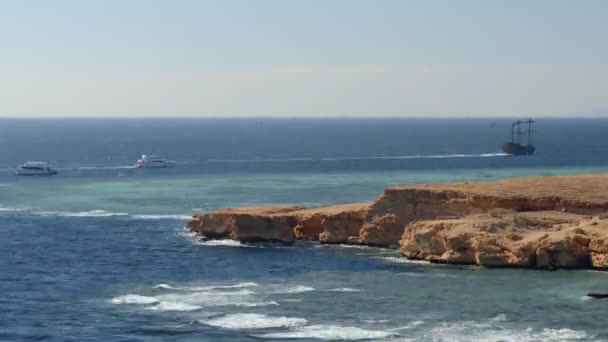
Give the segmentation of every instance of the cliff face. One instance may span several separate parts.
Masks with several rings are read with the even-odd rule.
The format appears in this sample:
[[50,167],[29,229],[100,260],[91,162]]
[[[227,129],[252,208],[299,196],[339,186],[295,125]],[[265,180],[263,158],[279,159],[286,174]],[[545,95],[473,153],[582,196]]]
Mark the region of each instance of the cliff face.
[[276,241],[291,242],[295,239],[302,239],[320,241],[327,243],[358,243],[358,236],[368,208],[368,204],[355,204],[351,205],[341,205],[307,209],[297,206],[252,207],[231,209],[222,209],[215,213],[198,214],[187,224],[190,230],[208,238],[228,238],[243,241]]
[[493,267],[532,267],[545,269],[552,268],[568,268],[583,267],[606,268],[605,242],[608,235],[608,221],[592,217],[588,217],[560,212],[528,212],[520,213],[509,211],[497,211],[486,214],[479,214],[458,218],[416,222],[408,226],[401,242],[401,253],[409,258],[426,260],[439,263],[474,264]]
[[229,238],[245,241],[280,241],[289,242],[299,239],[317,240],[323,243],[357,244],[401,247],[401,253],[407,257],[445,263],[476,264],[487,266],[554,268],[585,267],[608,268],[608,222],[604,220],[608,203],[608,175],[586,175],[582,176],[526,178],[491,182],[404,186],[387,188],[380,197],[371,203],[333,206],[309,209],[291,206],[224,209],[214,213],[195,215],[188,228],[209,238]]

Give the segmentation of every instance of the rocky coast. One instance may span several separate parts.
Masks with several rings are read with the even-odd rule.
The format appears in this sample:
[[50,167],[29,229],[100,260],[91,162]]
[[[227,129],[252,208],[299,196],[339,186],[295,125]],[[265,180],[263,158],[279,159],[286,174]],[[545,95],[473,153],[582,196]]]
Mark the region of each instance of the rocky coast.
[[522,267],[544,269],[580,268],[608,269],[608,174],[543,177],[501,180],[493,182],[474,182],[443,184],[421,184],[386,188],[378,198],[368,203],[349,204],[312,208],[297,206],[270,206],[221,209],[215,212],[196,214],[188,224],[188,229],[208,239],[232,239],[244,242],[275,241],[290,243],[300,239],[318,241],[329,244],[351,244],[397,248],[404,257],[438,263],[478,265],[490,267]]

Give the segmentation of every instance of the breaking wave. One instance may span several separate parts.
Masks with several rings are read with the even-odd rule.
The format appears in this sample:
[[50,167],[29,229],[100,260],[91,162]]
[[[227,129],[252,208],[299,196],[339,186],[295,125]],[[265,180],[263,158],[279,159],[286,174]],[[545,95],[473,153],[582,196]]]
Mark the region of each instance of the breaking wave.
[[308,323],[307,319],[286,317],[271,317],[263,314],[247,313],[238,313],[236,314],[230,314],[209,320],[202,323],[209,325],[228,329],[239,330],[261,329],[276,328],[291,328],[301,326]]
[[301,285],[297,285],[293,286],[289,285],[285,286],[281,285],[276,287],[271,287],[267,293],[272,294],[293,294],[315,291],[317,290],[313,287]]
[[1,205],[0,206],[0,212],[5,212],[9,213],[12,212],[20,212],[28,210],[24,208],[9,207],[5,207]]
[[358,340],[381,339],[399,335],[391,331],[371,330],[355,327],[332,325],[312,325],[298,328],[285,332],[277,332],[264,334],[259,336],[260,338],[273,339],[310,339],[333,340]]
[[182,303],[161,301],[156,305],[148,308],[149,310],[158,311],[180,311],[185,312],[194,311],[198,310],[202,308],[201,306],[193,305]]
[[408,259],[405,257],[381,257],[377,258],[379,259],[395,263],[413,264],[428,265],[433,265],[433,264],[427,261],[421,260],[412,260]]
[[326,290],[329,292],[363,292],[363,290],[354,288],[344,287],[342,288],[337,288]]
[[218,240],[196,241],[197,244],[206,246],[219,247],[255,247],[257,246],[247,245],[249,244],[244,244],[238,241],[229,239],[222,239]]
[[142,214],[140,215],[132,215],[130,216],[134,219],[149,220],[161,220],[165,219],[182,220],[188,220],[192,219],[192,215],[178,215],[172,214],[160,215],[146,214]]
[[149,296],[146,296],[134,294],[128,294],[121,296],[115,297],[111,299],[111,303],[116,304],[153,304],[158,302],[157,298]]
[[103,209],[98,209],[79,211],[55,210],[44,210],[38,211],[24,208],[8,207],[0,206],[0,212],[4,212],[8,213],[12,212],[19,213],[26,213],[34,216],[43,217],[55,217],[78,218],[87,218],[85,217],[98,218],[115,217],[136,220],[177,220],[184,221],[189,220],[193,217],[191,215],[171,214],[131,214],[124,212],[114,212]]
[[525,342],[548,341],[572,341],[593,339],[593,337],[583,331],[579,331],[565,328],[556,329],[546,328],[540,330],[531,328],[523,329],[509,329],[502,326],[496,326],[492,324],[473,322],[459,322],[457,323],[441,323],[431,328],[427,335],[425,334],[423,340],[465,342],[473,341],[480,342]]
[[48,216],[69,217],[105,217],[124,216],[128,216],[128,213],[121,213],[109,212],[105,210],[95,209],[96,210],[84,211],[47,211],[33,212],[40,216]]

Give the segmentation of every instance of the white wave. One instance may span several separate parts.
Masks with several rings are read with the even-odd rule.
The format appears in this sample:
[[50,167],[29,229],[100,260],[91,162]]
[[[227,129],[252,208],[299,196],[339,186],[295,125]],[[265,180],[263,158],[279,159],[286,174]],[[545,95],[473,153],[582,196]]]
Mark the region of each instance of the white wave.
[[4,184],[0,183],[0,187],[8,187],[12,185],[9,184]]
[[368,320],[363,320],[364,323],[377,324],[382,324],[390,322],[390,320],[388,319],[366,319]]
[[22,208],[8,207],[0,206],[0,212],[20,212],[25,211],[28,209]]
[[225,294],[229,293],[237,295],[250,295],[255,293],[251,290],[247,290],[247,288],[256,287],[259,285],[254,282],[242,282],[235,284],[225,284],[227,285],[219,284],[215,285],[195,286],[188,286],[178,287],[170,285],[171,284],[162,283],[155,285],[154,288],[187,291],[198,292],[205,291],[209,291],[231,289],[243,289],[242,291],[230,292],[220,292],[221,294]]
[[161,220],[165,219],[182,220],[191,220],[193,216],[189,215],[168,214],[164,215],[145,214],[142,214],[138,215],[134,215],[130,216],[134,219],[149,220]]
[[424,324],[426,322],[422,321],[411,321],[413,322],[409,322],[407,325],[400,327],[392,329],[391,330],[391,331],[395,331],[410,330],[414,328]]
[[309,292],[317,290],[313,287],[301,285],[291,286],[285,286],[281,285],[270,289],[267,293],[274,294],[291,294]]
[[456,323],[442,323],[434,327],[421,339],[424,340],[441,341],[466,342],[472,341],[481,342],[507,342],[511,341],[524,342],[551,341],[565,341],[586,340],[592,338],[586,332],[573,330],[565,328],[559,329],[554,329],[546,328],[539,330],[528,328],[523,330],[511,329],[493,324],[474,322],[460,322]]
[[[194,288],[197,289],[207,290],[224,289],[228,289],[257,287],[258,285],[257,283],[253,282],[241,282],[241,283],[225,285],[213,285],[202,287]],[[253,294],[254,293],[250,291],[246,292],[249,294]]]
[[507,319],[506,314],[502,313],[501,313],[491,319],[492,321],[497,322],[503,322],[507,321]]
[[308,323],[306,319],[286,317],[272,317],[261,314],[247,313],[239,313],[235,314],[230,314],[217,318],[212,319],[204,323],[208,325],[229,329],[240,330],[260,329],[277,328],[291,328],[301,326]]
[[585,295],[579,298],[583,301],[588,301],[592,299],[593,298],[587,295]]
[[235,303],[231,305],[242,307],[250,307],[269,306],[278,306],[279,304],[278,302],[274,301],[265,301],[261,302],[251,302]]
[[196,244],[205,246],[216,247],[236,247],[247,248],[256,247],[263,248],[260,246],[255,246],[247,244],[244,244],[239,241],[228,239],[221,239],[219,240],[218,240],[196,241]]
[[415,264],[427,265],[431,265],[433,264],[429,262],[424,260],[412,260],[408,259],[405,257],[380,257],[378,258],[384,260],[389,261],[394,263]]
[[297,328],[287,332],[279,332],[263,334],[259,336],[260,338],[275,339],[310,339],[333,340],[360,340],[379,339],[391,337],[398,334],[389,331],[369,330],[356,327],[349,327],[330,325],[311,325]]
[[354,288],[344,287],[342,288],[336,288],[327,290],[327,291],[332,292],[363,292],[363,290]]
[[111,303],[116,304],[153,304],[158,302],[158,299],[154,297],[140,295],[134,294],[128,294],[121,296],[115,297],[111,299]]
[[364,245],[346,244],[339,244],[338,246],[342,248],[347,248],[364,249],[368,249],[372,248],[372,247]]
[[161,301],[156,305],[148,308],[151,310],[156,311],[184,311],[186,312],[198,310],[202,308],[201,306],[194,305],[183,303],[169,302]]
[[253,296],[255,293],[249,290],[243,289],[236,291],[210,291],[206,288],[204,291],[180,293],[174,293],[156,296],[159,301],[165,302],[178,303],[205,307],[222,306],[230,306],[251,307],[275,305],[279,304],[274,301],[259,301]]
[[128,213],[121,213],[109,212],[105,210],[95,209],[96,210],[84,211],[45,211],[35,212],[35,214],[42,216],[49,216],[70,217],[105,217],[124,216],[128,216]]
[[185,227],[179,231],[178,234],[178,235],[182,237],[193,241],[194,242],[198,243],[198,234],[195,232],[190,231],[187,227]]

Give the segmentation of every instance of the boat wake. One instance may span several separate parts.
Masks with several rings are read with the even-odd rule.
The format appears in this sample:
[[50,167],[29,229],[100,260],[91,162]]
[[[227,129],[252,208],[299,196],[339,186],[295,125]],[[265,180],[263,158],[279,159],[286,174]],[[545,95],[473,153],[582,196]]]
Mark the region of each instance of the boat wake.
[[135,169],[138,167],[134,165],[123,165],[121,166],[82,166],[74,167],[58,168],[58,170],[114,170],[131,169]]
[[[367,156],[328,157],[276,158],[247,158],[241,159],[237,158],[233,159],[209,159],[201,161],[179,162],[171,162],[171,165],[190,165],[216,163],[277,163],[300,162],[329,162],[352,161],[396,160],[434,159],[472,158],[488,158],[505,157],[511,155],[506,153],[495,152],[493,153],[469,154],[436,154],[422,155],[418,154],[412,155],[389,155]],[[61,171],[105,171],[138,169],[137,165],[94,166],[88,166],[70,166],[56,167],[55,169]],[[0,168],[0,171],[10,172],[14,172],[15,168]]]
[[363,156],[341,157],[304,158],[264,158],[242,159],[212,159],[205,161],[208,163],[252,163],[265,162],[269,163],[290,162],[333,161],[346,161],[369,160],[396,160],[419,159],[440,159],[463,158],[481,158],[504,157],[510,155],[506,153],[485,153],[481,154],[445,154],[423,155],[412,155],[390,156],[383,155],[381,156]]

